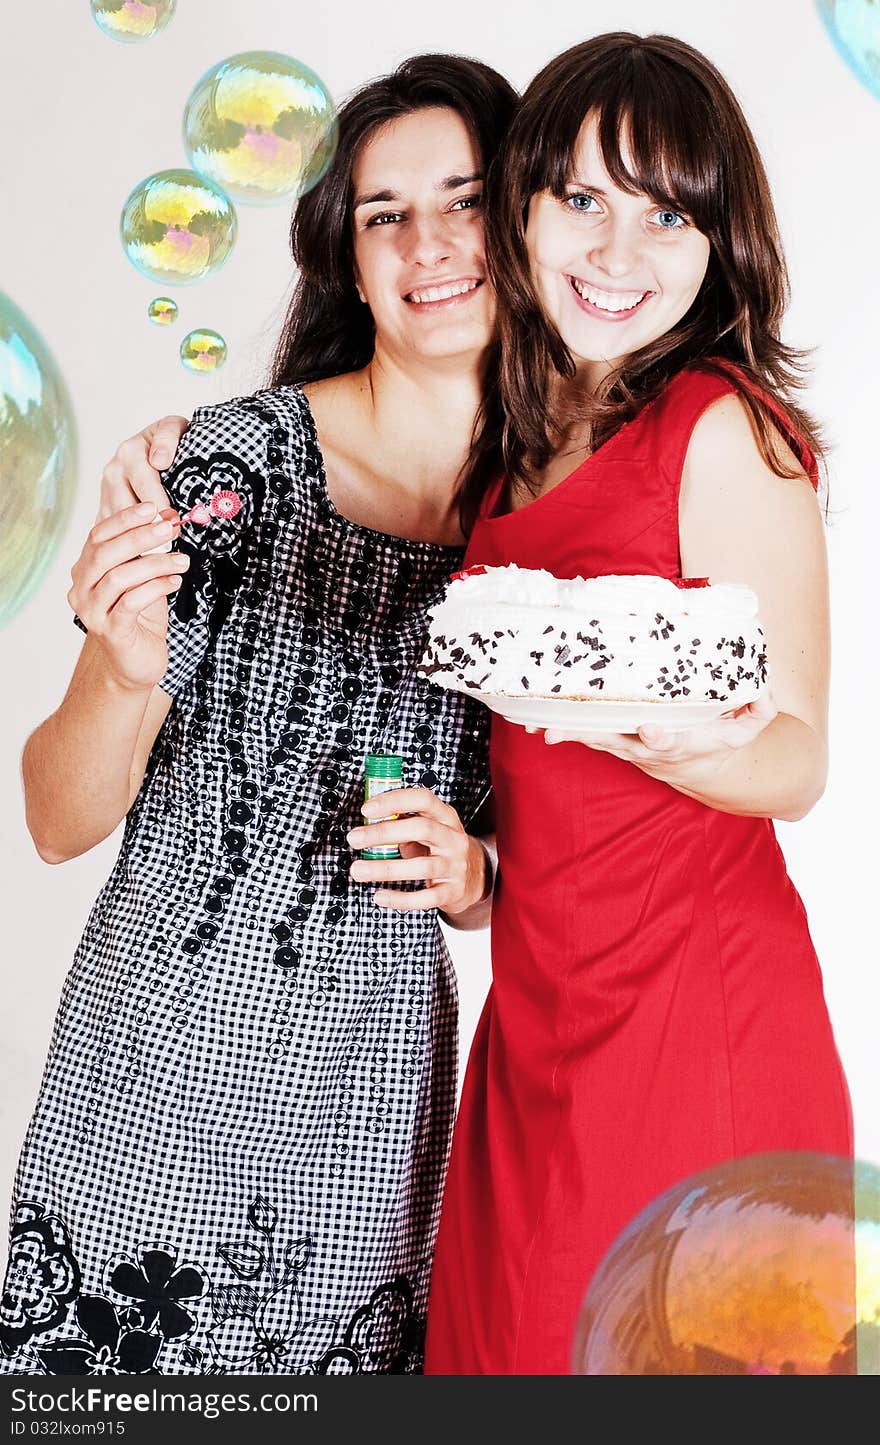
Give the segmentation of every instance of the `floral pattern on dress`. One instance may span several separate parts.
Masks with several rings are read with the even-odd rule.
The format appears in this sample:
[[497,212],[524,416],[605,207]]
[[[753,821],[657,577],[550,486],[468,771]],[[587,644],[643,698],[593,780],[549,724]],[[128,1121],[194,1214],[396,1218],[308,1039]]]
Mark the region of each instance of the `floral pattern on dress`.
[[171,604],[182,623],[196,617],[201,594],[210,607],[210,628],[215,633],[225,621],[246,568],[249,543],[263,508],[265,485],[263,478],[237,457],[222,451],[213,451],[208,457],[190,456],[170,470],[166,483],[173,491],[183,526],[176,548],[190,558],[190,565]]
[[175,1346],[198,1327],[197,1315],[182,1304],[196,1305],[211,1290],[207,1276],[193,1264],[179,1265],[176,1250],[160,1246],[142,1246],[135,1258],[121,1255],[106,1265],[107,1295],[81,1292],[82,1277],[66,1224],[43,1205],[27,1200],[16,1209],[0,1315],[0,1343],[6,1356],[20,1354],[28,1372],[63,1375],[160,1374],[156,1362],[165,1345]]
[[420,1372],[424,1349],[425,1321],[416,1311],[412,1287],[407,1277],[401,1274],[396,1279],[377,1288],[366,1304],[355,1313],[346,1329],[343,1341],[327,1350],[315,1364],[315,1374],[357,1374],[361,1373],[406,1374]]
[[177,1373],[180,1366],[202,1374],[290,1373],[292,1357],[306,1332],[323,1325],[337,1342],[323,1352],[305,1374],[419,1373],[423,1351],[424,1322],[416,1309],[412,1282],[403,1274],[376,1288],[340,1334],[336,1317],[309,1317],[303,1305],[303,1278],[316,1252],[310,1235],[279,1240],[279,1210],[258,1193],[247,1208],[249,1234],[220,1243],[217,1255],[237,1282],[212,1286],[206,1271],[193,1263],[179,1263],[176,1248],[144,1244],[133,1254],[114,1255],[104,1266],[105,1294],[81,1292],[81,1276],[66,1225],[41,1204],[30,1202],[19,1205],[3,1305],[2,1342],[7,1356],[21,1350],[29,1372],[55,1376]]
[[159,1374],[154,1365],[163,1343],[162,1335],[149,1332],[139,1327],[125,1329],[116,1309],[110,1301],[100,1296],[81,1295],[77,1302],[75,1314],[76,1322],[86,1339],[61,1339],[48,1346],[38,1347],[33,1351],[48,1375],[63,1375]]
[[80,1287],[80,1271],[72,1253],[68,1233],[61,1219],[45,1211],[43,1205],[30,1201],[21,1201],[15,1212],[10,1239],[9,1258],[0,1306],[0,1346],[8,1356],[38,1333],[52,1329],[63,1320]]
[[158,1323],[159,1332],[166,1340],[176,1340],[191,1334],[197,1326],[197,1316],[182,1307],[181,1301],[197,1303],[209,1290],[209,1282],[199,1269],[191,1265],[177,1266],[176,1252],[172,1248],[141,1248],[137,1262],[126,1255],[113,1261],[107,1267],[108,1290],[134,1302],[146,1328]]
[[246,1237],[222,1244],[218,1252],[228,1267],[242,1282],[263,1278],[262,1289],[248,1283],[215,1288],[210,1296],[214,1322],[208,1337],[210,1352],[215,1363],[226,1373],[237,1373],[247,1366],[261,1373],[289,1373],[289,1356],[298,1336],[311,1325],[336,1322],[303,1318],[300,1277],[313,1255],[313,1241],[307,1236],[296,1238],[281,1249],[275,1237],[279,1219],[278,1208],[258,1194],[247,1208],[247,1223],[262,1238],[260,1244]]

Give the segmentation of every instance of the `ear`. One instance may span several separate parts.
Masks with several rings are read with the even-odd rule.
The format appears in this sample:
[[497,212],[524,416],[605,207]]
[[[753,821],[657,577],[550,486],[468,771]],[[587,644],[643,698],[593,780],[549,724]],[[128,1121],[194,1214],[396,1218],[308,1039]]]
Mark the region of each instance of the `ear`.
[[355,268],[354,275],[354,279],[358,297],[362,304],[367,304],[367,299],[364,291],[362,287],[359,275]]

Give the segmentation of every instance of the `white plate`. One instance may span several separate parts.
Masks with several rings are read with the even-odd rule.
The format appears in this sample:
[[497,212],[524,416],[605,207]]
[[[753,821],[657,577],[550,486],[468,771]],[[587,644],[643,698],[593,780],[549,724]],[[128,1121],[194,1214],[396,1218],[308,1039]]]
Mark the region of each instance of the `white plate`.
[[711,721],[736,705],[729,702],[633,702],[593,699],[582,700],[515,697],[490,693],[469,691],[468,695],[474,696],[510,722],[526,726],[557,729],[572,734],[587,734],[595,732],[635,733],[642,724],[653,724],[674,729]]

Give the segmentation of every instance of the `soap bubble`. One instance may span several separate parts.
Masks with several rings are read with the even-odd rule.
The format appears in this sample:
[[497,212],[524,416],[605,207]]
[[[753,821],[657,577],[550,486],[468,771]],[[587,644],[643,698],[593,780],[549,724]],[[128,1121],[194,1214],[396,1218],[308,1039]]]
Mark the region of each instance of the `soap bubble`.
[[875,0],[817,0],[817,9],[838,51],[853,73],[876,97],[880,98],[880,7]]
[[149,39],[165,29],[173,16],[176,6],[176,0],[153,0],[149,3],[144,3],[140,0],[91,0],[91,10],[96,23],[107,35],[124,42],[137,42]]
[[659,1196],[618,1235],[590,1282],[577,1325],[571,1372],[592,1375],[829,1374],[880,1374],[880,1167],[834,1155],[791,1151],[744,1156],[689,1176]]
[[53,357],[35,328],[7,296],[0,292],[0,534],[0,625],[5,625],[35,591],[54,556],[70,517],[77,481],[77,435],[70,397]]
[[339,136],[333,101],[320,78],[303,63],[287,55],[266,51],[252,51],[234,55],[208,69],[192,90],[184,109],[184,146],[193,168],[220,186],[230,196],[243,202],[268,203],[303,195],[319,181],[332,162]]
[[218,270],[229,256],[237,236],[237,219],[234,207],[222,191],[202,177],[187,169],[170,169],[148,176],[133,189],[123,207],[120,223],[121,238],[126,255],[136,268],[151,279],[165,283],[180,284],[198,280]]
[[227,356],[227,345],[221,334],[209,328],[199,328],[191,331],[184,337],[180,347],[180,359],[189,370],[199,373],[209,373],[217,370],[225,363]]
[[164,326],[172,323],[178,318],[178,304],[170,297],[160,296],[152,300],[148,305],[147,312],[149,319],[156,325]]

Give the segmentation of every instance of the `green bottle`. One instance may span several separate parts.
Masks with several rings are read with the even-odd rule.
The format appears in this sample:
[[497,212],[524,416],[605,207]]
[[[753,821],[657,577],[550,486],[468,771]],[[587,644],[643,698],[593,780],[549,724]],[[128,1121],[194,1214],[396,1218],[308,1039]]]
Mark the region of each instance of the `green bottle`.
[[[402,773],[402,757],[390,754],[367,755],[365,766],[364,797],[365,801],[381,793],[394,790],[403,786]],[[401,857],[398,847],[392,845],[361,849],[361,856],[366,859],[396,859]],[[372,823],[390,820],[400,815],[394,814],[385,819],[364,820]]]

